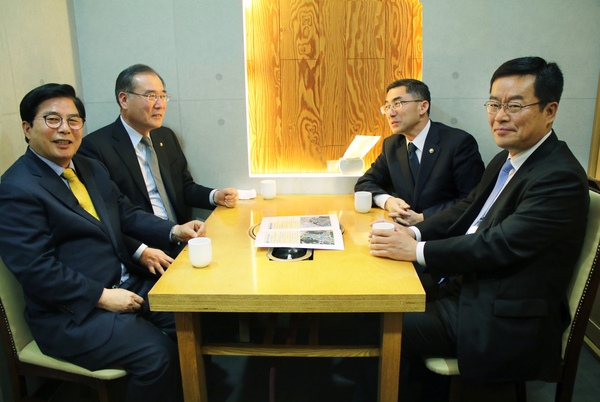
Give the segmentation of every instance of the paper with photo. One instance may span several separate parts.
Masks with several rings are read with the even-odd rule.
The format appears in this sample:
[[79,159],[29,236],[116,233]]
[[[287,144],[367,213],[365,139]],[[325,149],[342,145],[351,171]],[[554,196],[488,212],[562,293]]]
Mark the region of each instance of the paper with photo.
[[286,247],[341,250],[344,249],[343,239],[337,215],[333,214],[327,214],[325,215],[292,216],[266,217],[262,219],[255,241],[255,247]]

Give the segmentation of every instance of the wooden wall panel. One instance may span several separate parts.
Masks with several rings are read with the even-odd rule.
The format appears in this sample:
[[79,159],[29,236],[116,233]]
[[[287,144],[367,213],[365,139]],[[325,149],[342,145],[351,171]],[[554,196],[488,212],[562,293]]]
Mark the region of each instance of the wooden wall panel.
[[320,15],[318,6],[318,2],[310,0],[280,0],[280,5],[281,59],[316,59],[319,51],[319,19]]
[[347,54],[348,59],[361,59],[384,58],[384,42],[386,34],[385,29],[385,22],[384,3],[376,1],[348,1],[346,13],[346,32]]
[[[422,61],[421,42],[421,3],[416,0],[269,0],[252,0],[245,10],[246,21],[249,128],[251,167],[251,173],[304,173],[327,172],[327,160],[338,160],[356,134],[390,135],[385,118],[377,111],[385,97],[385,86],[394,80],[407,77],[420,78]],[[365,165],[369,166],[380,152],[381,141],[365,159]]]
[[258,1],[253,3],[250,20],[246,27],[249,32],[249,39],[253,53],[249,58],[248,64],[248,93],[250,136],[251,172],[272,171],[273,167],[277,168],[277,160],[281,159],[279,154],[271,151],[281,139],[281,114],[279,44],[279,8],[270,1]]

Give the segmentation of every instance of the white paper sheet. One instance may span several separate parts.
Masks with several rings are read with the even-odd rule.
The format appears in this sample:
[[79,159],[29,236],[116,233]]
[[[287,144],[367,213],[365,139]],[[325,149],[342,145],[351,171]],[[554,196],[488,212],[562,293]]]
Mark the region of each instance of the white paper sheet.
[[354,139],[345,152],[343,157],[348,159],[351,158],[363,158],[377,143],[380,140],[381,136],[376,136],[356,135]]
[[262,219],[255,241],[255,247],[288,247],[318,249],[344,250],[344,246],[342,234],[337,216],[334,214],[325,214],[323,215],[292,216],[266,217]]

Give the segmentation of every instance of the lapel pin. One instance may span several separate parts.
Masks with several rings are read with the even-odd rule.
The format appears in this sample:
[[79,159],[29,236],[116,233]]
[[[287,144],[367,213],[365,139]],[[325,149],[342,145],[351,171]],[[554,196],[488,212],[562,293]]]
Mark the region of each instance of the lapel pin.
[[163,145],[163,143],[161,141],[160,144],[161,148]]
[[430,154],[433,154],[434,153],[434,149],[432,148],[430,148],[429,151]]

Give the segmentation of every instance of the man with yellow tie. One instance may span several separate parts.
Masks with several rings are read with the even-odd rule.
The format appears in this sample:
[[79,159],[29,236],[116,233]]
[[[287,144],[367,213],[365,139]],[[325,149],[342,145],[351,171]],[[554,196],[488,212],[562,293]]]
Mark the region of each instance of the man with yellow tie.
[[154,247],[167,248],[172,242],[185,241],[205,234],[205,224],[197,220],[180,225],[157,217],[131,204],[110,179],[105,167],[97,161],[75,154],[81,143],[85,114],[84,106],[69,84],[46,84],[32,90],[23,99],[20,105],[23,132],[30,147],[2,176],[0,189],[0,257],[22,285],[26,301],[25,318],[38,345],[45,354],[64,359],[92,370],[121,366],[130,374],[126,401],[181,401],[178,355],[172,314],[150,312],[147,302],[147,293],[157,279],[147,271],[132,262],[124,244],[123,235],[135,237]]

